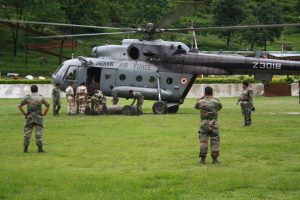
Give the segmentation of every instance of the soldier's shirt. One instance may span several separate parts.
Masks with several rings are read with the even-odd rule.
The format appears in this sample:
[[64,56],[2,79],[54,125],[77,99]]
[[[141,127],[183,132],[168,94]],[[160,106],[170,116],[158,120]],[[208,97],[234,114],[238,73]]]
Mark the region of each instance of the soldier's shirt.
[[28,105],[27,106],[27,112],[28,116],[27,119],[27,123],[35,123],[41,125],[43,125],[42,116],[41,117],[42,107],[43,103],[46,107],[50,106],[50,105],[45,98],[37,93],[33,93],[29,95],[28,95],[21,101],[20,106]]
[[144,97],[142,93],[140,92],[133,92],[133,97],[135,100],[136,98],[138,102],[142,102],[144,99]]
[[78,86],[76,90],[76,94],[78,94],[79,98],[81,98],[85,97],[85,94],[86,96],[88,92],[86,87],[84,86],[80,86],[79,87]]
[[251,107],[253,106],[253,98],[252,100],[253,94],[253,90],[249,88],[248,88],[244,90],[242,90],[241,95],[239,99],[239,100],[243,102],[244,100],[244,102],[248,102]]
[[66,96],[73,96],[74,95],[74,91],[73,87],[69,86],[66,88]]
[[54,101],[58,101],[60,98],[60,89],[58,88],[53,88],[52,93],[52,98]]
[[218,116],[218,111],[222,109],[222,105],[219,101],[219,100],[209,96],[204,97],[206,98],[200,99],[198,100],[195,106],[195,108],[200,110],[201,120],[217,120]]

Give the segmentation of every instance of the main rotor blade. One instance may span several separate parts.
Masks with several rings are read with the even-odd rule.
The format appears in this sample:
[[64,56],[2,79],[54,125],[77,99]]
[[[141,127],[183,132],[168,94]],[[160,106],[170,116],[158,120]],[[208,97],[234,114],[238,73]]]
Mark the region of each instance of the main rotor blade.
[[199,31],[204,30],[202,31],[209,30],[226,30],[243,29],[260,28],[271,28],[288,27],[295,27],[300,26],[300,23],[287,23],[285,24],[272,24],[254,25],[245,25],[231,26],[217,27],[219,26],[213,27],[202,27],[196,28],[198,27],[192,28],[182,28],[166,29],[162,29],[162,31],[191,31],[196,30],[194,31]]
[[120,28],[114,27],[100,26],[88,25],[70,24],[61,23],[47,22],[32,21],[14,20],[10,20],[0,19],[0,22],[16,23],[27,24],[31,24],[48,25],[56,26],[73,27],[87,28],[104,29],[121,30],[133,30],[135,29],[127,28]]
[[104,35],[108,35],[125,34],[132,34],[137,32],[134,31],[130,31],[126,32],[118,32],[102,33],[98,33],[82,34],[77,34],[61,35],[45,36],[29,37],[32,38],[46,39],[51,38],[57,38],[74,37],[86,37],[93,36]]

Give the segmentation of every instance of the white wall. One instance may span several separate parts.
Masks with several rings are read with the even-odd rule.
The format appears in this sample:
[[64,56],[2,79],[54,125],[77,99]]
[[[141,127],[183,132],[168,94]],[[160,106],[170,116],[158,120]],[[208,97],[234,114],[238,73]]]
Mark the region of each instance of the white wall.
[[[187,98],[197,98],[201,97],[204,93],[204,89],[206,86],[210,86],[213,88],[215,97],[229,97],[240,96],[240,95],[242,88],[242,84],[194,84],[188,94]],[[260,96],[264,94],[264,88],[263,84],[259,84],[261,83],[257,84],[252,84],[250,85],[254,92],[255,97],[256,96]]]
[[[214,93],[216,97],[227,97],[238,96],[240,95],[242,84],[194,84],[191,89],[186,98],[198,98],[203,95],[204,88],[209,85],[214,89]],[[26,84],[0,84],[0,98],[22,98],[28,94],[30,94],[30,86],[32,85]],[[50,84],[37,84],[39,88],[39,93],[47,98],[51,98],[51,94],[53,86]],[[254,95],[259,96],[264,94],[263,84],[251,84],[251,86],[254,91]],[[299,91],[298,84],[294,83],[291,88],[292,92],[292,96],[299,96]],[[62,91],[61,97],[65,97],[65,95]]]

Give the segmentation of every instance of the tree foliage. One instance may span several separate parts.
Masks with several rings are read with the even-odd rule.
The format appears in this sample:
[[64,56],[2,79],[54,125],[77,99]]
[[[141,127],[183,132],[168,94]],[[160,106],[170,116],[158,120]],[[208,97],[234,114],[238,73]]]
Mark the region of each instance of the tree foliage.
[[[240,24],[245,18],[245,7],[248,1],[244,0],[213,0],[212,3],[212,9],[213,21],[214,25],[220,26],[224,26],[235,25]],[[230,30],[226,30],[228,31],[221,32],[221,36],[223,36],[227,38],[227,48],[230,44],[231,39],[234,31]]]

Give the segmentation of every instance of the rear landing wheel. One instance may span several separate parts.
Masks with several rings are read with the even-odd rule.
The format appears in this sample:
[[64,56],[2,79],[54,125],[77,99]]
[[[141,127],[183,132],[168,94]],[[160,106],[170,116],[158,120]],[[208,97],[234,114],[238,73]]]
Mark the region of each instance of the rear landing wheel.
[[154,114],[166,114],[168,112],[168,108],[166,103],[162,101],[157,101],[159,102],[155,102],[152,107],[152,110]]

